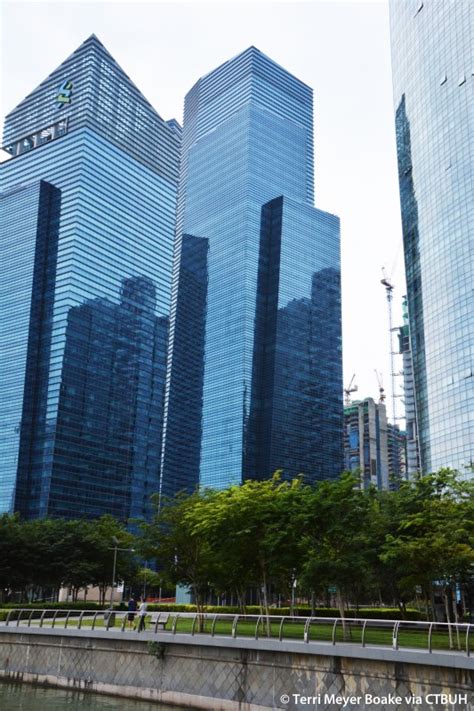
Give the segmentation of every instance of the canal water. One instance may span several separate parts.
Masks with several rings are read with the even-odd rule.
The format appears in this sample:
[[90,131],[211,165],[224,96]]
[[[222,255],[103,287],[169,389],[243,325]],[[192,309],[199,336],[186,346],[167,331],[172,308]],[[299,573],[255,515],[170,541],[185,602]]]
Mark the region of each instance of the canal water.
[[40,687],[27,684],[13,684],[5,682],[0,682],[0,711],[173,711],[185,711],[185,708],[174,706],[172,707],[146,701],[137,701],[93,693]]

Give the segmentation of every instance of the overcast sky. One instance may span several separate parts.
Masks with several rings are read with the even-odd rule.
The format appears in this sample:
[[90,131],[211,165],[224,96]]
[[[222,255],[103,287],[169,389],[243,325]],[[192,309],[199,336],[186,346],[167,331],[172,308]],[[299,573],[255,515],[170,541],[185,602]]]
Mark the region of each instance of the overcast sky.
[[387,392],[390,386],[388,314],[384,288],[380,283],[382,265],[395,284],[394,313],[397,326],[401,319],[401,297],[405,293],[392,95],[388,11],[388,0],[340,2],[336,0],[304,2],[277,2],[263,0],[248,2],[127,2],[4,2],[2,5],[2,116],[9,111],[51,72],[89,35],[94,32],[163,118],[175,117],[181,122],[184,95],[199,77],[252,44],[315,89],[315,172],[316,206],[341,216],[344,379],[346,384],[355,372],[360,396],[379,397],[374,368],[382,372]]

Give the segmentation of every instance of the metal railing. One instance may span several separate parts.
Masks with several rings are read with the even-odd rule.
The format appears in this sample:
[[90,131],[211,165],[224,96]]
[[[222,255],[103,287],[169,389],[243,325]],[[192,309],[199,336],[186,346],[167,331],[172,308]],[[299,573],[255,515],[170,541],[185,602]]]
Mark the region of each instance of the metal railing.
[[[349,643],[361,646],[379,646],[396,650],[424,651],[428,653],[435,651],[448,651],[469,656],[474,650],[473,624],[461,623],[420,622],[368,619],[316,617],[301,617],[234,614],[161,612],[147,612],[144,630],[155,633],[163,632],[173,635],[186,634],[194,636],[206,635],[236,638],[270,639],[299,641],[308,644],[315,642],[332,644]],[[9,610],[4,621],[0,621],[0,629],[11,627],[57,628],[72,631],[77,630],[135,632],[142,627],[139,614],[126,611],[107,610],[93,611],[89,610],[45,609],[16,608]]]

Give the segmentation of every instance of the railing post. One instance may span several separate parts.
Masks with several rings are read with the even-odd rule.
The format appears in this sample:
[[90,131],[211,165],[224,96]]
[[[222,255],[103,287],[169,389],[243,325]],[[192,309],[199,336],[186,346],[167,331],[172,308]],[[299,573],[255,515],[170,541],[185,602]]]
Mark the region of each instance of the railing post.
[[156,634],[158,630],[158,624],[161,616],[161,612],[158,612],[157,616],[156,616],[154,628],[154,633]]
[[470,632],[472,625],[468,623],[467,625],[466,634],[466,654],[469,658],[470,654]]
[[124,632],[125,630],[126,622],[128,617],[128,613],[124,613],[123,618],[123,619],[121,627],[121,632]]
[[199,613],[195,613],[193,620],[191,632],[191,635],[194,636],[195,632],[195,627],[197,619],[198,619]]
[[46,610],[43,610],[41,616],[39,626],[41,628],[43,627],[43,623],[44,617],[46,613]]
[[392,636],[392,645],[394,650],[398,650],[398,631],[400,623],[401,622],[395,622],[394,625]]
[[218,614],[214,615],[213,621],[211,627],[211,637],[215,636],[214,635],[215,628],[215,624],[217,619],[217,615]]
[[238,613],[237,615],[235,615],[232,626],[232,638],[236,639],[237,628],[239,617]]
[[97,615],[100,613],[96,612],[95,611],[92,623],[91,631],[93,631],[95,628],[95,626]]
[[55,623],[58,612],[58,610],[55,610],[52,621],[52,625],[50,626],[53,628],[55,627]]
[[70,609],[67,613],[64,624],[64,629],[66,629],[68,625],[68,622],[71,610],[70,612]]
[[367,620],[364,620],[362,630],[362,637],[361,639],[362,647],[365,647],[365,633],[367,624]]
[[176,634],[177,622],[179,617],[179,613],[176,613],[176,615],[173,621],[172,630],[172,634],[174,635]]
[[432,651],[432,632],[434,624],[435,623],[430,623],[429,629],[428,640],[428,651],[431,655]]
[[[115,617],[116,613],[113,611],[109,609],[108,612],[107,620],[106,625],[106,631],[109,631],[111,624],[112,619],[114,623],[113,627],[114,626],[115,628]],[[104,622],[105,620],[105,613],[104,615]]]
[[34,610],[35,609],[32,609],[29,616],[28,621],[28,627],[32,626],[31,625],[31,621]]
[[279,629],[279,641],[282,641],[283,635],[283,628],[285,619],[286,619],[284,615],[281,620],[280,626]]
[[259,636],[259,627],[260,621],[262,617],[260,614],[259,616],[256,623],[255,632],[255,640],[258,640]]
[[304,634],[304,642],[307,643],[309,642],[309,633],[310,625],[312,620],[310,616],[305,623]]
[[82,625],[82,621],[85,611],[81,611],[78,622],[77,629],[81,629]]
[[339,621],[339,618],[336,618],[333,626],[332,635],[332,644],[335,645],[336,643],[336,628]]
[[8,613],[5,622],[7,627],[9,625],[10,617],[13,611],[13,608],[11,608]]
[[17,617],[17,622],[16,626],[18,627],[20,623],[21,615],[23,611],[23,609],[20,609],[19,612],[18,619]]

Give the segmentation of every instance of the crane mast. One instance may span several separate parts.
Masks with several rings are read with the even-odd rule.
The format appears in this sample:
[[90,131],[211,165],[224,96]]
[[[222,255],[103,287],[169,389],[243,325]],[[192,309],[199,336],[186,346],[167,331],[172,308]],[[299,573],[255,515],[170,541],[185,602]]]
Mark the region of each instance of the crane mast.
[[397,419],[395,385],[395,371],[393,337],[393,320],[392,307],[394,286],[385,274],[385,268],[382,269],[383,277],[381,280],[381,284],[385,287],[387,303],[388,307],[389,325],[390,351],[390,366],[391,388],[392,420],[394,425]]

